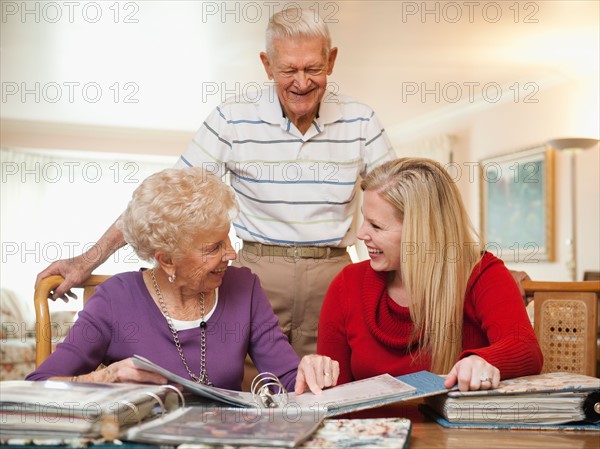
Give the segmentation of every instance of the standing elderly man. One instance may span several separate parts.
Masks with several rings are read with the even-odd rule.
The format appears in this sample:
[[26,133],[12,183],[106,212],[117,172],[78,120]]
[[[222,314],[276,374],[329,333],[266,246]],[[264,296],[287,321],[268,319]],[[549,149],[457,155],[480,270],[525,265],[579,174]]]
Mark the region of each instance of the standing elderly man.
[[[221,105],[206,119],[187,150],[179,159],[177,167],[200,166],[220,176],[231,172],[231,183],[240,201],[240,214],[232,221],[237,234],[244,242],[237,263],[248,267],[258,276],[285,333],[300,356],[316,350],[316,333],[321,305],[330,282],[350,260],[346,248],[355,242],[355,220],[357,216],[359,179],[376,166],[395,157],[392,147],[373,111],[366,105],[350,98],[331,94],[327,89],[327,76],[332,74],[338,50],[332,47],[328,26],[311,12],[293,8],[274,14],[269,23],[266,35],[266,52],[259,54],[267,75],[275,83],[263,91],[254,103],[234,99]],[[125,242],[114,224],[90,251],[72,259],[56,261],[37,276],[39,280],[51,274],[62,274],[66,281],[56,289],[54,297],[66,297],[69,288],[86,277]],[[239,332],[244,332],[244,323],[240,323]]]

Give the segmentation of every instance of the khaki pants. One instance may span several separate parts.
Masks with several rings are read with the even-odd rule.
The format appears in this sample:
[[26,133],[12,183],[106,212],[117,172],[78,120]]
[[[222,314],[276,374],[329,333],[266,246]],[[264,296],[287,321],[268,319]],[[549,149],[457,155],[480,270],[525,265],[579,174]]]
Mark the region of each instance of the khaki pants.
[[[251,249],[247,250],[241,249],[233,266],[246,266],[259,277],[262,286],[279,320],[279,325],[300,357],[316,352],[317,333],[319,316],[324,297],[333,278],[346,266],[351,262],[349,254],[327,259],[311,259],[271,256],[259,256],[252,254]],[[243,389],[247,392],[252,378],[258,373],[247,356]]]

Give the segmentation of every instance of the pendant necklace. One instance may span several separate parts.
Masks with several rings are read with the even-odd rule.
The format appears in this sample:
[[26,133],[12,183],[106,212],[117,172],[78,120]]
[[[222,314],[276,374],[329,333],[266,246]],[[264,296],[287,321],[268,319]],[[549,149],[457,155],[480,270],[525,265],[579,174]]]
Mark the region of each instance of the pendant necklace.
[[151,274],[153,286],[157,295],[161,309],[167,320],[176,347],[180,357],[190,377],[194,382],[206,385],[212,385],[208,377],[206,369],[206,323],[204,319],[205,315],[205,297],[203,292],[200,293],[200,307],[201,321],[200,325],[201,335],[200,372],[197,377],[190,369],[183,353],[177,330],[175,328],[164,301],[162,293],[158,285],[155,274],[155,269],[151,269]]

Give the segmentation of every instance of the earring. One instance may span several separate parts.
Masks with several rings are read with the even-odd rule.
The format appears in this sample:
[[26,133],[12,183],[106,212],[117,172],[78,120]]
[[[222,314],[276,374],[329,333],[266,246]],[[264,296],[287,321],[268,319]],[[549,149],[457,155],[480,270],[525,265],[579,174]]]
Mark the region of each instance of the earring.
[[168,280],[170,283],[174,283],[175,279],[176,279],[176,275],[174,274],[168,276]]

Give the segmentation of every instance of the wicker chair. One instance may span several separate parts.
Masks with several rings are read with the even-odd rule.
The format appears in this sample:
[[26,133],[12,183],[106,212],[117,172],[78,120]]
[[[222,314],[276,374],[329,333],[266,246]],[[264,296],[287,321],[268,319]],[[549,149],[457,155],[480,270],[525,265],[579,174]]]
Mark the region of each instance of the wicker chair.
[[544,372],[566,371],[593,376],[597,375],[600,358],[600,349],[598,339],[598,333],[600,325],[598,314],[598,304],[600,292],[600,281],[568,282],[547,282],[523,281],[522,286],[527,296],[533,296],[534,306],[534,328],[544,356]]

